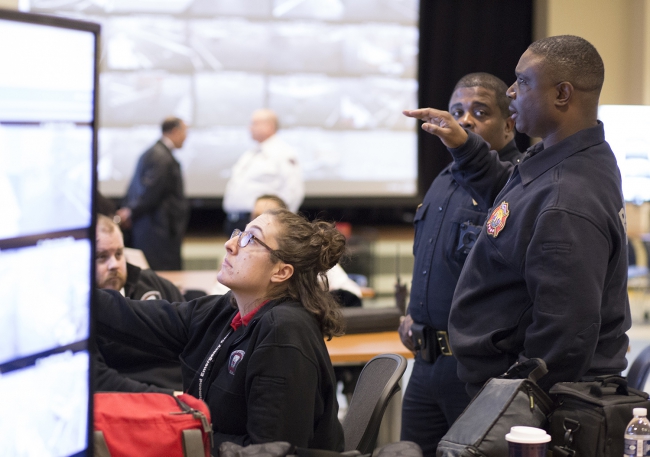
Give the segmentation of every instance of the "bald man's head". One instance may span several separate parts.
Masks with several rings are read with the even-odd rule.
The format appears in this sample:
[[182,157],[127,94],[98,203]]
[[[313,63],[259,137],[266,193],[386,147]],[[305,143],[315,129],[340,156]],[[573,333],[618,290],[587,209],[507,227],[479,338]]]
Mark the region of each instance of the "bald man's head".
[[269,109],[261,109],[254,111],[251,117],[250,129],[252,138],[256,141],[261,143],[276,133],[278,129],[278,120],[275,112]]

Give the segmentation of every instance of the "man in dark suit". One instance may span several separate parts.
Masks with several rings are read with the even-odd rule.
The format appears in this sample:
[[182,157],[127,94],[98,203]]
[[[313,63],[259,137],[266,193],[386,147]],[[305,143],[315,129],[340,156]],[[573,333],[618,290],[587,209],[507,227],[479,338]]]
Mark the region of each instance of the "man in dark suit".
[[124,228],[132,228],[132,246],[143,251],[152,270],[181,270],[181,245],[188,219],[188,204],[184,196],[182,175],[180,165],[172,153],[173,149],[182,147],[187,135],[187,127],[180,118],[166,118],[162,125],[162,137],[140,157],[125,200],[125,205],[116,212]]

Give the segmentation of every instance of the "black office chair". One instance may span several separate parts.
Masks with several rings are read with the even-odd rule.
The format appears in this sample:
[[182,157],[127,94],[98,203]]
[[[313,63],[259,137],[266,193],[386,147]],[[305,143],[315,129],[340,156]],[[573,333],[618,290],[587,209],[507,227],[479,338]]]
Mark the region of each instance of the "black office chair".
[[364,367],[360,375],[345,417],[343,423],[346,451],[357,450],[363,454],[372,453],[376,443],[382,418],[392,396],[400,390],[399,382],[405,371],[407,364],[406,360],[403,356],[395,354],[381,354],[370,360]]
[[643,391],[646,383],[650,375],[650,345],[641,351],[641,352],[635,359],[631,365],[627,375],[628,386]]

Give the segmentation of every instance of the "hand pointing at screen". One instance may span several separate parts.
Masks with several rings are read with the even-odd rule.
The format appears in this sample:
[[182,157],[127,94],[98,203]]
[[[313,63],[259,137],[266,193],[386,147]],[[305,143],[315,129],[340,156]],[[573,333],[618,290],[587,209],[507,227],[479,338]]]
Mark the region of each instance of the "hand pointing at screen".
[[423,121],[422,129],[428,132],[439,137],[445,146],[449,148],[457,148],[463,145],[467,140],[468,135],[458,122],[453,118],[451,114],[445,111],[428,108],[413,110],[404,110],[403,113],[405,116],[415,118]]

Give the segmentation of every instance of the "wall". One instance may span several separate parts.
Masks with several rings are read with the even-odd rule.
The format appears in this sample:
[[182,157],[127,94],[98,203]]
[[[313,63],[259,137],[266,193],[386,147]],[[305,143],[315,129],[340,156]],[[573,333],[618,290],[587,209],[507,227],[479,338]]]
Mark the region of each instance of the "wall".
[[[535,7],[534,39],[563,34],[579,35],[590,41],[599,51],[605,63],[605,81],[600,100],[601,104],[641,104],[650,105],[650,3],[646,0],[536,0]],[[627,211],[629,234],[633,236],[650,232],[650,203],[645,203],[640,206],[628,204]]]
[[19,0],[0,0],[0,8],[7,9],[14,9],[14,10],[18,9]]
[[535,7],[536,20],[534,34],[535,39],[553,35],[570,34],[579,35],[590,41],[599,51],[605,63],[606,71],[606,78],[601,97],[601,104],[650,104],[650,4],[644,0],[618,0],[614,2],[607,0],[537,0]]

